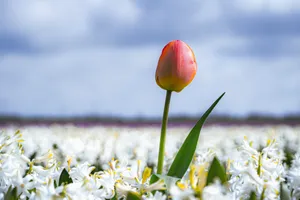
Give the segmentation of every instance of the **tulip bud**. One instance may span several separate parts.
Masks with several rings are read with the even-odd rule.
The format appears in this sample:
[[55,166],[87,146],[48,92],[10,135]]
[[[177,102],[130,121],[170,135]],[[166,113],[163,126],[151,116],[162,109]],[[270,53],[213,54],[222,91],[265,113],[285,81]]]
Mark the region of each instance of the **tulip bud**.
[[192,49],[188,45],[182,41],[178,40],[173,40],[166,45],[163,49],[160,57],[158,63],[156,71],[156,82],[162,89],[179,92],[187,86],[193,79],[196,73],[197,69],[197,65],[196,61],[195,56]]

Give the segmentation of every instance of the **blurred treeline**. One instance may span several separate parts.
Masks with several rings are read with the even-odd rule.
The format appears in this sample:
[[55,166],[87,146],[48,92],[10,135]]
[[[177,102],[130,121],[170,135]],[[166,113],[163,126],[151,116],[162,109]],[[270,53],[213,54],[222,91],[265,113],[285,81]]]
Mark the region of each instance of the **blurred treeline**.
[[[70,117],[30,117],[8,116],[0,116],[0,125],[40,125],[63,124],[70,124],[87,126],[94,125],[124,125],[135,126],[160,125],[161,119],[159,118],[145,118],[141,117],[129,118],[124,118],[112,116],[92,116]],[[237,117],[222,115],[213,115],[209,117],[206,123],[209,125],[268,125],[266,124],[275,125],[300,125],[300,115],[290,115],[282,117],[278,117],[263,115],[250,115],[246,117]],[[169,121],[169,125],[184,125],[195,124],[200,117],[201,116],[195,116],[191,117],[182,115],[183,116],[170,116]]]

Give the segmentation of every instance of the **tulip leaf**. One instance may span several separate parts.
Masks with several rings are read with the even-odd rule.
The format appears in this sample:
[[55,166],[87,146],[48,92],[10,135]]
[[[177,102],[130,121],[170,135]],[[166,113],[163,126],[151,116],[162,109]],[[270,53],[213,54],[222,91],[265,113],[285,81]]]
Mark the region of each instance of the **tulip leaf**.
[[216,177],[220,179],[221,183],[223,183],[227,181],[227,177],[226,172],[224,167],[217,158],[218,157],[214,157],[214,158],[210,166],[207,177],[206,184],[207,185],[208,185],[213,182]]
[[126,199],[129,200],[141,200],[141,198],[137,193],[133,192],[128,192]]
[[73,182],[69,174],[66,169],[63,169],[63,170],[60,175],[59,180],[59,186],[63,185],[61,184],[66,184],[73,183]]
[[202,116],[190,132],[178,152],[167,174],[169,176],[180,178],[182,178],[186,172],[193,158],[197,145],[200,134],[201,129],[204,123],[209,115],[224,95],[226,93],[223,93],[210,107]]

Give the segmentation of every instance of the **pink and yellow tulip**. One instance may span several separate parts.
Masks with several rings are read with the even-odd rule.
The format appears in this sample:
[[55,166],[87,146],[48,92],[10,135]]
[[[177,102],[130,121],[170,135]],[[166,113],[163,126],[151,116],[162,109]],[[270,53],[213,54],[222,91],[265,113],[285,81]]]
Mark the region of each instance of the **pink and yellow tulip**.
[[166,45],[163,49],[160,57],[158,63],[156,71],[156,82],[161,88],[166,90],[179,92],[187,86],[194,78],[196,74],[197,69],[197,65],[196,61],[195,56],[192,49],[188,45],[182,41],[178,40],[173,40]]

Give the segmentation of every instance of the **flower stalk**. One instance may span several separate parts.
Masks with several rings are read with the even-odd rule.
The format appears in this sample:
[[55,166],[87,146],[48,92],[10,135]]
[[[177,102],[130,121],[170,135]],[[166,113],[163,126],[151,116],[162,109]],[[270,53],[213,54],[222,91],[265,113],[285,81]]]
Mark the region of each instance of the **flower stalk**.
[[165,102],[163,116],[162,120],[161,133],[160,139],[159,154],[158,159],[157,174],[162,174],[163,170],[164,156],[165,149],[166,133],[167,126],[168,120],[169,107],[171,98],[172,91],[167,89]]

